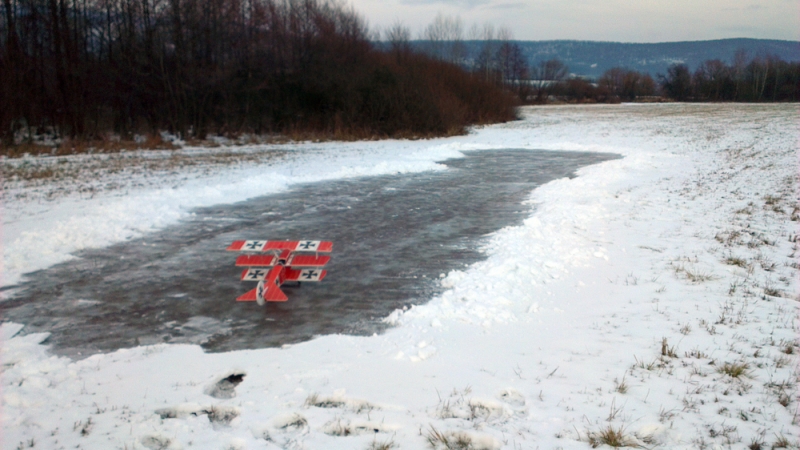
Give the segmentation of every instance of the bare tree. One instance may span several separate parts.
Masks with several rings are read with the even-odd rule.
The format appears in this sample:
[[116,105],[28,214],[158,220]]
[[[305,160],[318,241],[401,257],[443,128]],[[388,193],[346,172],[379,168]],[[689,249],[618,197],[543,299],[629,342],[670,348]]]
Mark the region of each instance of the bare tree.
[[649,74],[644,74],[633,70],[617,67],[607,70],[598,80],[598,85],[611,95],[620,100],[632,101],[641,96],[650,96],[655,94],[655,82]]
[[527,62],[518,44],[506,41],[499,47],[497,59],[504,83],[508,89],[515,93],[521,101],[526,102],[531,93],[529,79],[529,72]]
[[544,103],[552,89],[567,78],[568,72],[568,67],[561,61],[557,59],[549,59],[551,60],[541,61],[532,71],[533,87],[536,94],[536,101],[540,103]]
[[444,16],[440,11],[431,24],[424,29],[422,37],[426,40],[427,52],[434,57],[446,61],[457,63],[463,59],[465,55],[465,49],[463,43],[463,24],[460,16]]
[[696,94],[704,100],[719,101],[731,97],[732,92],[730,92],[734,86],[733,77],[731,73],[731,69],[721,60],[716,59],[705,61],[698,67],[693,76],[693,80]]
[[389,42],[391,51],[396,55],[406,55],[411,51],[410,40],[411,36],[411,32],[409,28],[400,22],[396,22],[384,31],[385,40]]
[[513,34],[508,28],[504,27],[497,29],[492,24],[487,22],[481,28],[474,23],[470,30],[470,40],[477,40],[482,41],[482,45],[475,59],[475,64],[479,72],[483,72],[484,76],[487,80],[492,78],[491,72],[498,72],[500,62],[498,58],[500,47],[505,43],[513,40]]
[[688,67],[684,64],[676,64],[669,67],[666,76],[662,75],[659,76],[661,87],[667,96],[679,101],[686,101],[691,97],[692,91],[692,87],[691,76]]

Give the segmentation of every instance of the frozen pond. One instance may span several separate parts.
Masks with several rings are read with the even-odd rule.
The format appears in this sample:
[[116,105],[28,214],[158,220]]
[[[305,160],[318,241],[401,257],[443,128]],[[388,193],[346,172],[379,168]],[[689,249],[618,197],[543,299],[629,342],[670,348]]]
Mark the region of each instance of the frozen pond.
[[[241,203],[198,209],[191,219],[157,233],[103,249],[80,252],[80,258],[29,275],[15,290],[15,296],[0,305],[3,320],[26,324],[25,332],[52,332],[48,341],[56,353],[78,356],[156,342],[196,343],[211,351],[267,347],[302,341],[317,335],[335,333],[370,334],[385,328],[379,320],[398,308],[427,301],[442,289],[437,281],[440,274],[469,265],[483,257],[476,249],[485,235],[506,226],[518,224],[531,213],[531,206],[521,205],[533,189],[552,180],[571,175],[580,167],[618,157],[610,154],[516,150],[466,152],[467,158],[447,160],[448,171],[361,178],[301,185],[283,193],[255,198]],[[283,288],[291,300],[260,307],[254,303],[237,303],[233,299],[255,286],[238,280],[240,269],[233,266],[236,254],[224,250],[235,239],[321,239],[335,242],[327,277],[323,283]]]

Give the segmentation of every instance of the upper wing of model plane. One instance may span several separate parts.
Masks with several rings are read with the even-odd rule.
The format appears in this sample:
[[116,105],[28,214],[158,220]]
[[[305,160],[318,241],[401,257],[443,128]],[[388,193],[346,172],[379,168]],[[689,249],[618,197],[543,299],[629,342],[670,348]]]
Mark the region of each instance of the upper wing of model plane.
[[234,242],[226,249],[230,251],[263,252],[273,251],[288,250],[294,252],[331,252],[333,243],[329,241],[303,240],[297,241],[280,241],[258,240],[239,240]]

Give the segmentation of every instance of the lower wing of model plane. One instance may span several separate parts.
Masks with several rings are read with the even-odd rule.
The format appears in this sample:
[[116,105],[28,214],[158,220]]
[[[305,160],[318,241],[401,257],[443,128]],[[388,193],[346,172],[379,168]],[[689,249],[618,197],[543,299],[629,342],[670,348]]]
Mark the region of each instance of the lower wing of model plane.
[[[322,281],[327,274],[327,271],[318,269],[308,268],[303,269],[285,268],[282,275],[283,282],[291,281],[304,282],[315,282]],[[243,271],[241,275],[241,281],[263,281],[267,279],[268,271],[260,268],[250,268]]]

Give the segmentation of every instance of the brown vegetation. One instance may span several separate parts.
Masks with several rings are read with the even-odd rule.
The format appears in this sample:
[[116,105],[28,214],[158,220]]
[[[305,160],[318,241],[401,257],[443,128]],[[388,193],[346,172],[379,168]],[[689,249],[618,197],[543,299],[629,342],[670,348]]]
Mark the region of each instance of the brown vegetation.
[[3,0],[0,22],[0,118],[0,137],[7,148],[19,143],[19,137],[45,133],[87,141],[99,140],[110,132],[129,141],[134,134],[155,136],[164,129],[185,139],[215,134],[265,133],[314,134],[341,138],[426,136],[461,133],[467,124],[513,120],[515,100],[496,86],[451,64],[398,47],[382,53],[369,42],[367,27],[354,11],[333,0]]

